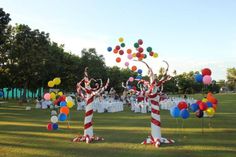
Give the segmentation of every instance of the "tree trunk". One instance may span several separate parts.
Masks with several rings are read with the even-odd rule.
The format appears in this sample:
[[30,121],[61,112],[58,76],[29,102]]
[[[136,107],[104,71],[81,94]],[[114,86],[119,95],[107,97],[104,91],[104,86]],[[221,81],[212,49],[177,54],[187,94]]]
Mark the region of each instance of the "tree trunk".
[[14,88],[11,89],[12,95],[12,99],[15,99],[15,95]]

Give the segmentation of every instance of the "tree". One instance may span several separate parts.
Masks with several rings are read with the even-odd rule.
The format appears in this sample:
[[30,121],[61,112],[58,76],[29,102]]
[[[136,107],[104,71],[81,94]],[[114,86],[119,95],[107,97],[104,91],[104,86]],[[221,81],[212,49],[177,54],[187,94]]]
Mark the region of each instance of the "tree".
[[236,88],[236,68],[228,68],[227,71],[227,84],[230,90],[235,90]]

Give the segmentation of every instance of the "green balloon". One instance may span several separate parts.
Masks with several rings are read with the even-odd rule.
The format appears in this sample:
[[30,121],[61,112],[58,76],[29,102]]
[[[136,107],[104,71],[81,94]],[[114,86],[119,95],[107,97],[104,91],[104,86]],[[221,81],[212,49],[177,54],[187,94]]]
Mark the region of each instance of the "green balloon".
[[152,51],[152,47],[147,47],[147,51],[150,52]]
[[125,47],[125,43],[121,43],[120,47],[121,45],[121,47]]
[[139,44],[138,43],[134,43],[134,47],[137,48],[139,47]]

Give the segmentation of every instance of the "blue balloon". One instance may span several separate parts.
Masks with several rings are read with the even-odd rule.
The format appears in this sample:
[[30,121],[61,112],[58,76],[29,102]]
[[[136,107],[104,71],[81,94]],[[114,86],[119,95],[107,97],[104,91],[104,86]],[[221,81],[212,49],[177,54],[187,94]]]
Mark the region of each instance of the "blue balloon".
[[176,118],[180,116],[180,111],[178,107],[176,105],[174,108],[173,106],[170,110],[170,113],[172,117]]
[[195,77],[196,82],[201,83],[203,82],[203,76],[200,74],[196,74]]
[[143,76],[139,75],[134,79],[139,80],[143,79],[142,78],[142,77]]
[[142,74],[142,70],[140,69],[139,68],[137,72],[140,74]]
[[213,104],[212,103],[208,101],[207,103],[206,101],[206,103],[208,107],[209,109],[209,107],[213,107]]
[[190,105],[191,110],[194,112],[195,112],[199,109],[199,105],[196,103],[194,103]]
[[66,106],[67,103],[65,101],[61,101],[60,103],[60,107]]
[[0,91],[0,97],[3,97],[3,93],[4,92]]
[[63,113],[60,113],[59,116],[59,120],[61,121],[65,121],[67,119],[67,115]]
[[187,119],[190,115],[188,110],[186,109],[182,109],[180,112],[180,114],[183,119]]
[[109,46],[107,49],[108,52],[111,52],[112,50],[111,46],[110,48]]
[[58,124],[56,123],[55,122],[52,126],[53,130],[57,130],[58,128]]

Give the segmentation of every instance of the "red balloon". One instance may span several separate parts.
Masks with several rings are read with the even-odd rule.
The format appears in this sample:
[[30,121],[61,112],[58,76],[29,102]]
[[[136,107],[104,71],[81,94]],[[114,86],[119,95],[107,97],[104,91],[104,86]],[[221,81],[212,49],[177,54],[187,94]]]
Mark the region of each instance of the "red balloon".
[[178,103],[178,107],[180,110],[185,109],[189,108],[188,107],[188,104],[186,102],[182,101]]
[[118,50],[120,49],[120,46],[118,44],[115,49]]
[[203,76],[208,75],[210,76],[211,74],[211,70],[209,68],[205,68],[203,69],[202,70],[202,74]]
[[152,56],[154,55],[154,52],[150,52],[149,55]]
[[47,128],[49,131],[53,130],[52,123],[48,123]]
[[139,39],[138,42],[139,45],[142,45],[143,43],[142,39]]
[[137,58],[140,58],[141,54],[141,53],[138,52],[136,55]]
[[119,54],[122,55],[124,54],[124,51],[123,50],[119,50]]
[[119,57],[117,57],[116,60],[117,63],[121,62],[121,58]]
[[201,105],[199,104],[203,101],[200,100],[197,100],[196,104]]
[[205,111],[208,107],[206,103],[202,102],[199,104],[199,109],[203,111]]
[[142,53],[144,50],[142,47],[139,47],[138,50],[138,52]]

